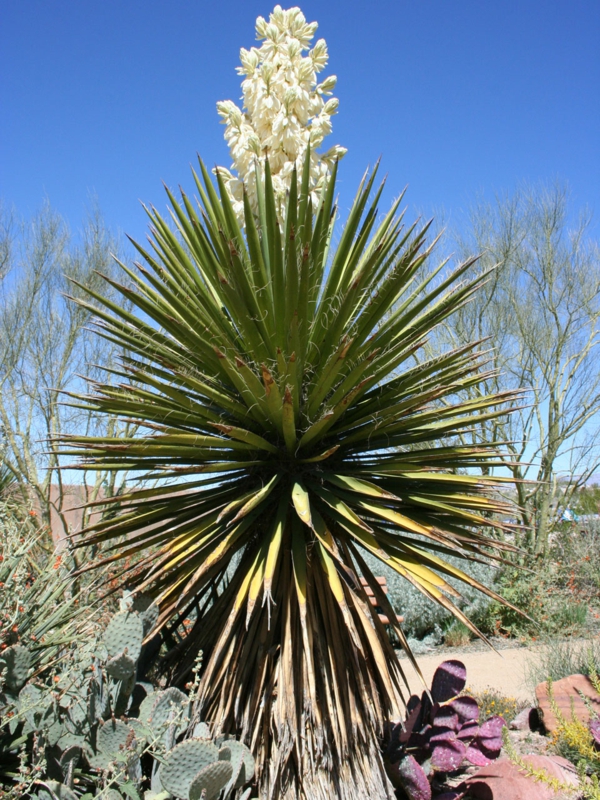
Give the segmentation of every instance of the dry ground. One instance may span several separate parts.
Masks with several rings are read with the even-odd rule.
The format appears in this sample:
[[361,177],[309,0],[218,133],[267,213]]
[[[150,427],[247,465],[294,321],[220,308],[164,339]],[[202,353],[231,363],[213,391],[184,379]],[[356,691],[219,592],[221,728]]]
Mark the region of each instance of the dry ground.
[[[502,640],[493,644],[499,649],[495,652],[479,641],[463,648],[437,647],[432,653],[416,657],[426,682],[429,687],[435,670],[444,660],[457,659],[463,662],[467,669],[467,687],[477,693],[490,688],[523,702],[534,702],[534,688],[528,680],[528,667],[542,649],[548,645],[534,643],[528,646]],[[402,654],[401,662],[404,669],[412,692],[421,694],[422,683],[406,658]],[[573,640],[573,646],[584,646],[588,640]]]

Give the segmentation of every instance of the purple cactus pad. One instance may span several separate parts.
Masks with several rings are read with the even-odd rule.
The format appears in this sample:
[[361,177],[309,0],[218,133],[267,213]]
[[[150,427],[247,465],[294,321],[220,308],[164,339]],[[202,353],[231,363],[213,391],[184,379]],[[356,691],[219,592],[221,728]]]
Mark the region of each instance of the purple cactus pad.
[[449,704],[448,708],[451,708],[458,716],[462,724],[469,722],[478,721],[479,717],[479,706],[475,698],[467,696],[463,696],[455,699]]
[[494,759],[489,757],[482,752],[476,740],[474,740],[468,747],[466,753],[466,760],[475,766],[484,767],[490,764]]
[[477,766],[486,766],[499,756],[502,746],[502,728],[506,726],[504,719],[500,716],[494,716],[484,722],[481,726],[478,734],[471,742],[467,750],[466,757],[471,763]]
[[479,731],[479,727],[478,723],[473,721],[474,722],[466,722],[461,728],[458,732],[458,738],[464,741],[469,741],[477,735]]
[[431,800],[432,796],[431,788],[427,776],[422,768],[417,762],[413,756],[407,755],[402,759],[397,768],[397,770],[405,792],[410,800]]
[[443,734],[439,734],[430,740],[432,749],[431,762],[432,768],[446,772],[451,772],[459,768],[462,763],[467,751],[467,745],[459,740],[454,731],[447,731]]
[[458,732],[460,726],[458,714],[449,706],[442,706],[436,713],[433,722],[433,728],[446,728]]
[[435,702],[442,703],[456,697],[464,688],[466,684],[466,668],[464,664],[457,660],[449,660],[442,663],[436,670],[432,682],[431,694]]
[[500,752],[503,743],[502,738],[502,729],[506,726],[506,722],[501,716],[497,715],[490,718],[483,723],[480,727],[479,733],[477,738],[487,750]]

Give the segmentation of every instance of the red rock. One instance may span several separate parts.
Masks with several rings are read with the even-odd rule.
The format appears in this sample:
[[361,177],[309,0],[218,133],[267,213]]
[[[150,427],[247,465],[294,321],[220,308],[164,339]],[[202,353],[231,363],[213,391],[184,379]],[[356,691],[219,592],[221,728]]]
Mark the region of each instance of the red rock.
[[[523,772],[507,758],[502,758],[481,769],[474,775],[465,781],[465,787],[468,791],[468,796],[478,800],[552,800],[561,796],[542,781],[537,781]],[[530,755],[523,758],[536,770],[543,770],[551,777],[571,786],[578,786],[578,780],[576,769],[570,762],[557,756],[542,756]]]
[[[587,676],[576,674],[554,682],[552,686],[554,699],[558,708],[565,719],[570,720],[573,712],[577,719],[586,724],[590,721],[590,712],[579,694],[580,691],[588,698],[592,708],[596,708],[596,713],[600,715],[600,696]],[[547,687],[547,683],[543,682],[536,687],[535,692],[537,701],[542,718],[543,725],[547,732],[552,733],[558,728],[558,722],[549,702]]]
[[522,710],[510,723],[509,728],[513,730],[521,731],[526,730],[535,730],[539,720],[538,711],[533,705]]

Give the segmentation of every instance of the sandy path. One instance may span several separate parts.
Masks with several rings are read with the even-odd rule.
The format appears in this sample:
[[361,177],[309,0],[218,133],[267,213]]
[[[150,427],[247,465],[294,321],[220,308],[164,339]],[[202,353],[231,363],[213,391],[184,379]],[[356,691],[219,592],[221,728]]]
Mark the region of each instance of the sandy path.
[[[489,650],[472,652],[449,648],[430,654],[418,656],[417,660],[426,682],[429,687],[435,670],[444,660],[457,659],[463,662],[467,669],[467,687],[476,692],[491,688],[507,696],[520,700],[533,702],[533,692],[526,680],[527,666],[533,655],[533,648],[517,647],[494,652]],[[416,673],[407,660],[403,658],[401,663],[413,693],[421,693],[422,685]]]
[[[507,643],[504,639],[497,642],[498,651],[491,650],[478,641],[465,648],[436,648],[434,652],[416,657],[428,687],[436,669],[443,661],[455,659],[462,661],[467,669],[467,686],[476,693],[490,688],[501,693],[505,696],[526,702],[534,703],[534,688],[527,679],[527,675],[537,656],[543,656],[543,649],[557,645],[538,643],[528,646]],[[421,694],[423,684],[405,656],[401,653],[401,663],[407,677],[412,692]],[[573,639],[566,640],[570,648],[580,650],[589,646],[590,639]]]

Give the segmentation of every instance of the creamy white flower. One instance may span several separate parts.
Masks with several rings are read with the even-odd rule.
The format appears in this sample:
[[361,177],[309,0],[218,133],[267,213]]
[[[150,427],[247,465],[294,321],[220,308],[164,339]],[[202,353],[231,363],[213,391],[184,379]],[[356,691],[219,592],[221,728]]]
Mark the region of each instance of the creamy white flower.
[[282,9],[278,4],[267,20],[259,16],[256,22],[256,37],[262,43],[260,48],[240,49],[240,66],[236,71],[242,76],[243,110],[230,100],[217,103],[217,111],[226,127],[225,136],[233,162],[230,170],[218,169],[225,183],[237,216],[243,224],[243,194],[245,189],[254,212],[258,210],[256,191],[256,169],[264,175],[264,165],[267,157],[272,174],[278,213],[281,220],[294,166],[301,170],[309,142],[311,147],[310,186],[313,205],[318,203],[320,194],[333,163],[345,154],[346,149],[337,145],[320,155],[316,150],[331,131],[331,116],[337,112],[339,101],[330,96],[336,84],[336,76],[330,76],[318,84],[316,75],[325,68],[328,60],[327,45],[322,38],[309,50],[318,23],[308,23],[299,8]]

